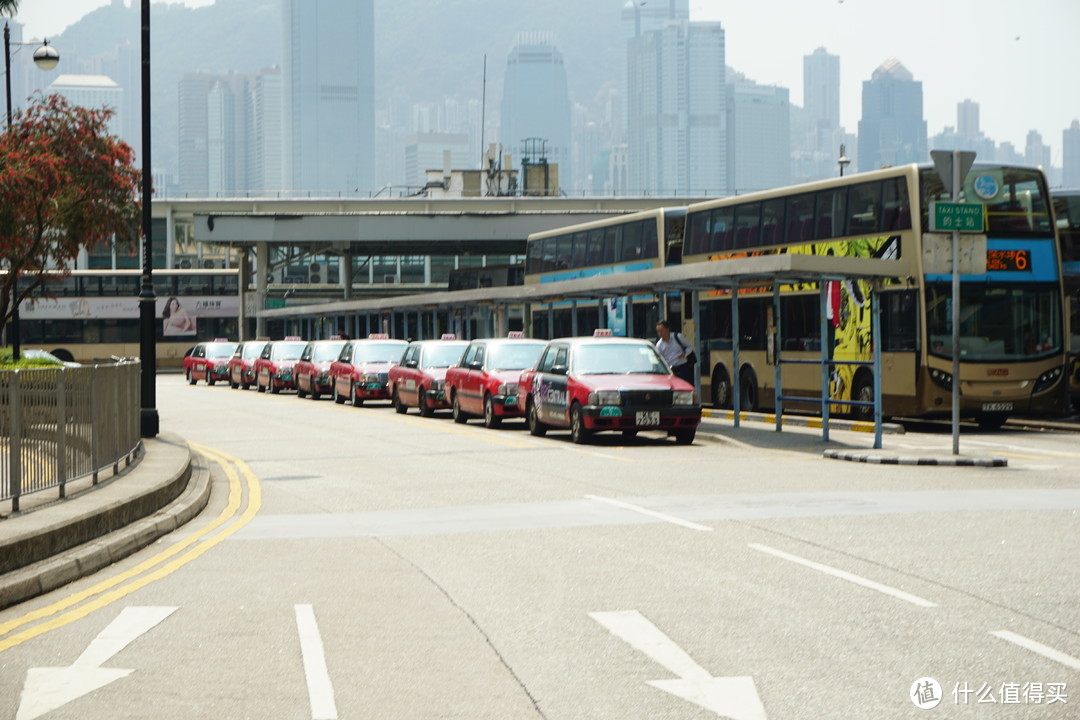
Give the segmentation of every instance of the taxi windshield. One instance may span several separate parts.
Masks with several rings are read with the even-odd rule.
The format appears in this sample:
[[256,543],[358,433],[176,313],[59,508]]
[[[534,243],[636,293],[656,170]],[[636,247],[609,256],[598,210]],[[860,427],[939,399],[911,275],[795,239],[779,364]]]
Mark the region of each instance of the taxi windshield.
[[211,342],[206,345],[206,356],[210,358],[227,358],[232,356],[236,349],[237,345],[236,343]]
[[354,349],[352,363],[395,363],[400,360],[405,346],[401,344],[373,344],[364,342],[357,344]]
[[337,359],[346,341],[332,341],[334,342],[319,343],[315,347],[312,359],[313,362],[331,362]]
[[303,342],[279,342],[275,343],[271,351],[270,359],[275,360],[298,360],[307,344]]
[[460,343],[456,344],[440,344],[436,343],[424,347],[420,364],[420,368],[438,368],[449,367],[457,362],[460,358],[464,349],[465,345]]
[[532,367],[547,343],[539,343],[510,341],[505,344],[496,345],[491,348],[487,365],[490,370],[521,370]]
[[653,347],[647,344],[612,344],[587,344],[578,347],[574,353],[571,370],[576,374],[657,374],[666,375],[670,374],[668,367]]
[[243,349],[242,354],[242,358],[247,360],[258,358],[262,353],[265,348],[265,342],[260,343],[246,344]]

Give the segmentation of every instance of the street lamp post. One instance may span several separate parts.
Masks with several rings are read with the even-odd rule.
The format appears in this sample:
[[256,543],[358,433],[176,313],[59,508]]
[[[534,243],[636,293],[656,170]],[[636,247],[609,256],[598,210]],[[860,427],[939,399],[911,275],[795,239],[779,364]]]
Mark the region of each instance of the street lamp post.
[[[9,23],[5,23],[3,34],[4,40],[7,120],[5,131],[10,131],[13,120],[13,112],[11,82],[11,53],[10,46],[14,44],[18,46],[34,45],[37,43],[11,42]],[[18,282],[16,277],[11,323],[9,335],[12,347],[13,360],[19,360],[21,353],[20,340]],[[46,41],[33,53],[33,60],[40,69],[48,71],[56,67],[59,61],[59,53]]]
[[155,317],[156,299],[152,277],[153,264],[152,241],[152,183],[150,109],[150,0],[141,0],[141,84],[142,156],[142,226],[143,244],[142,273],[140,295],[141,425],[141,436],[145,438],[155,437],[159,430],[159,416],[156,407],[156,324]]
[[840,156],[838,160],[840,178],[843,177],[846,166],[850,164],[850,159],[846,155],[846,146],[843,144],[840,145]]

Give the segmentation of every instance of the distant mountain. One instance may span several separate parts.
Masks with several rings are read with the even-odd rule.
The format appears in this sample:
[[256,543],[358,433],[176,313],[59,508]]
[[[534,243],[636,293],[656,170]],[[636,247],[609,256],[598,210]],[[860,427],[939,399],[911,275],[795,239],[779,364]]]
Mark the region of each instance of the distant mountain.
[[[623,0],[375,0],[376,48],[376,103],[380,105],[393,89],[402,92],[413,102],[436,102],[446,97],[479,98],[482,91],[483,56],[488,55],[488,103],[499,103],[505,61],[519,32],[551,32],[564,56],[572,100],[592,107],[602,89],[618,87],[622,63],[620,45],[620,12]],[[281,64],[282,8],[281,0],[219,0],[213,5],[194,9],[178,4],[153,4],[151,17],[153,165],[177,171],[177,89],[180,76],[189,72],[246,73]],[[91,12],[52,41],[62,52],[66,72],[102,72],[104,57],[116,54],[118,46],[139,61],[140,23],[138,2],[131,7],[109,5]],[[138,83],[137,69],[129,82]]]

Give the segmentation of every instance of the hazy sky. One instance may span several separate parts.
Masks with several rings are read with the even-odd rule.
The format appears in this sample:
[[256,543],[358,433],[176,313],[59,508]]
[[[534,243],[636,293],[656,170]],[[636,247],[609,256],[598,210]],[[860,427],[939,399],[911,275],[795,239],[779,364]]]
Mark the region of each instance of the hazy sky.
[[[979,103],[982,131],[999,142],[1011,141],[1022,153],[1028,131],[1035,128],[1053,148],[1054,164],[1061,164],[1062,131],[1075,119],[1080,119],[1080,95],[1073,79],[1080,64],[1080,44],[1075,37],[1080,25],[1080,0],[759,0],[690,0],[693,20],[720,20],[726,28],[727,63],[757,82],[788,87],[794,103],[802,105],[802,58],[820,46],[841,58],[841,120],[849,132],[856,132],[861,109],[861,85],[886,58],[896,57],[923,83],[924,111],[930,136],[956,124],[956,104],[967,98]],[[55,35],[90,10],[108,4],[109,0],[21,0],[17,18],[26,24],[27,38]],[[183,0],[189,6],[209,5],[214,0]]]

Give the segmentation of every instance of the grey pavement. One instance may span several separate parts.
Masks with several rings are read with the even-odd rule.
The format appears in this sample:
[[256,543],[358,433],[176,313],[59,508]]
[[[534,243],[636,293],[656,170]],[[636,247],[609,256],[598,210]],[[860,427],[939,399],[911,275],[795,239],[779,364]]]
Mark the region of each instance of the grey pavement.
[[[67,497],[59,500],[55,489],[23,497],[20,513],[0,513],[0,609],[45,593],[93,573],[141,549],[192,519],[206,506],[210,495],[209,469],[193,462],[193,453],[184,439],[174,434],[165,433],[146,441],[133,464],[93,487],[87,479],[68,488]],[[888,438],[903,434],[903,426],[887,424],[883,427],[885,449],[873,450],[850,443],[854,433],[873,435],[873,424],[841,419],[830,419],[830,432],[844,433],[845,439],[822,443],[820,418],[787,415],[783,419],[785,432],[774,432],[774,416],[761,413],[742,413],[740,428],[735,428],[731,412],[705,410],[697,441],[739,444],[790,450],[837,460],[884,464],[1004,467],[1004,458],[966,454],[955,456],[935,450],[888,449]]]
[[0,513],[0,609],[55,589],[97,571],[141,549],[192,519],[208,504],[210,489],[209,470],[194,464],[192,451],[182,438],[172,433],[145,440],[134,461],[112,477],[103,477],[95,487],[88,478],[68,485],[65,499],[58,499],[58,490],[48,490],[21,497],[21,511]]

